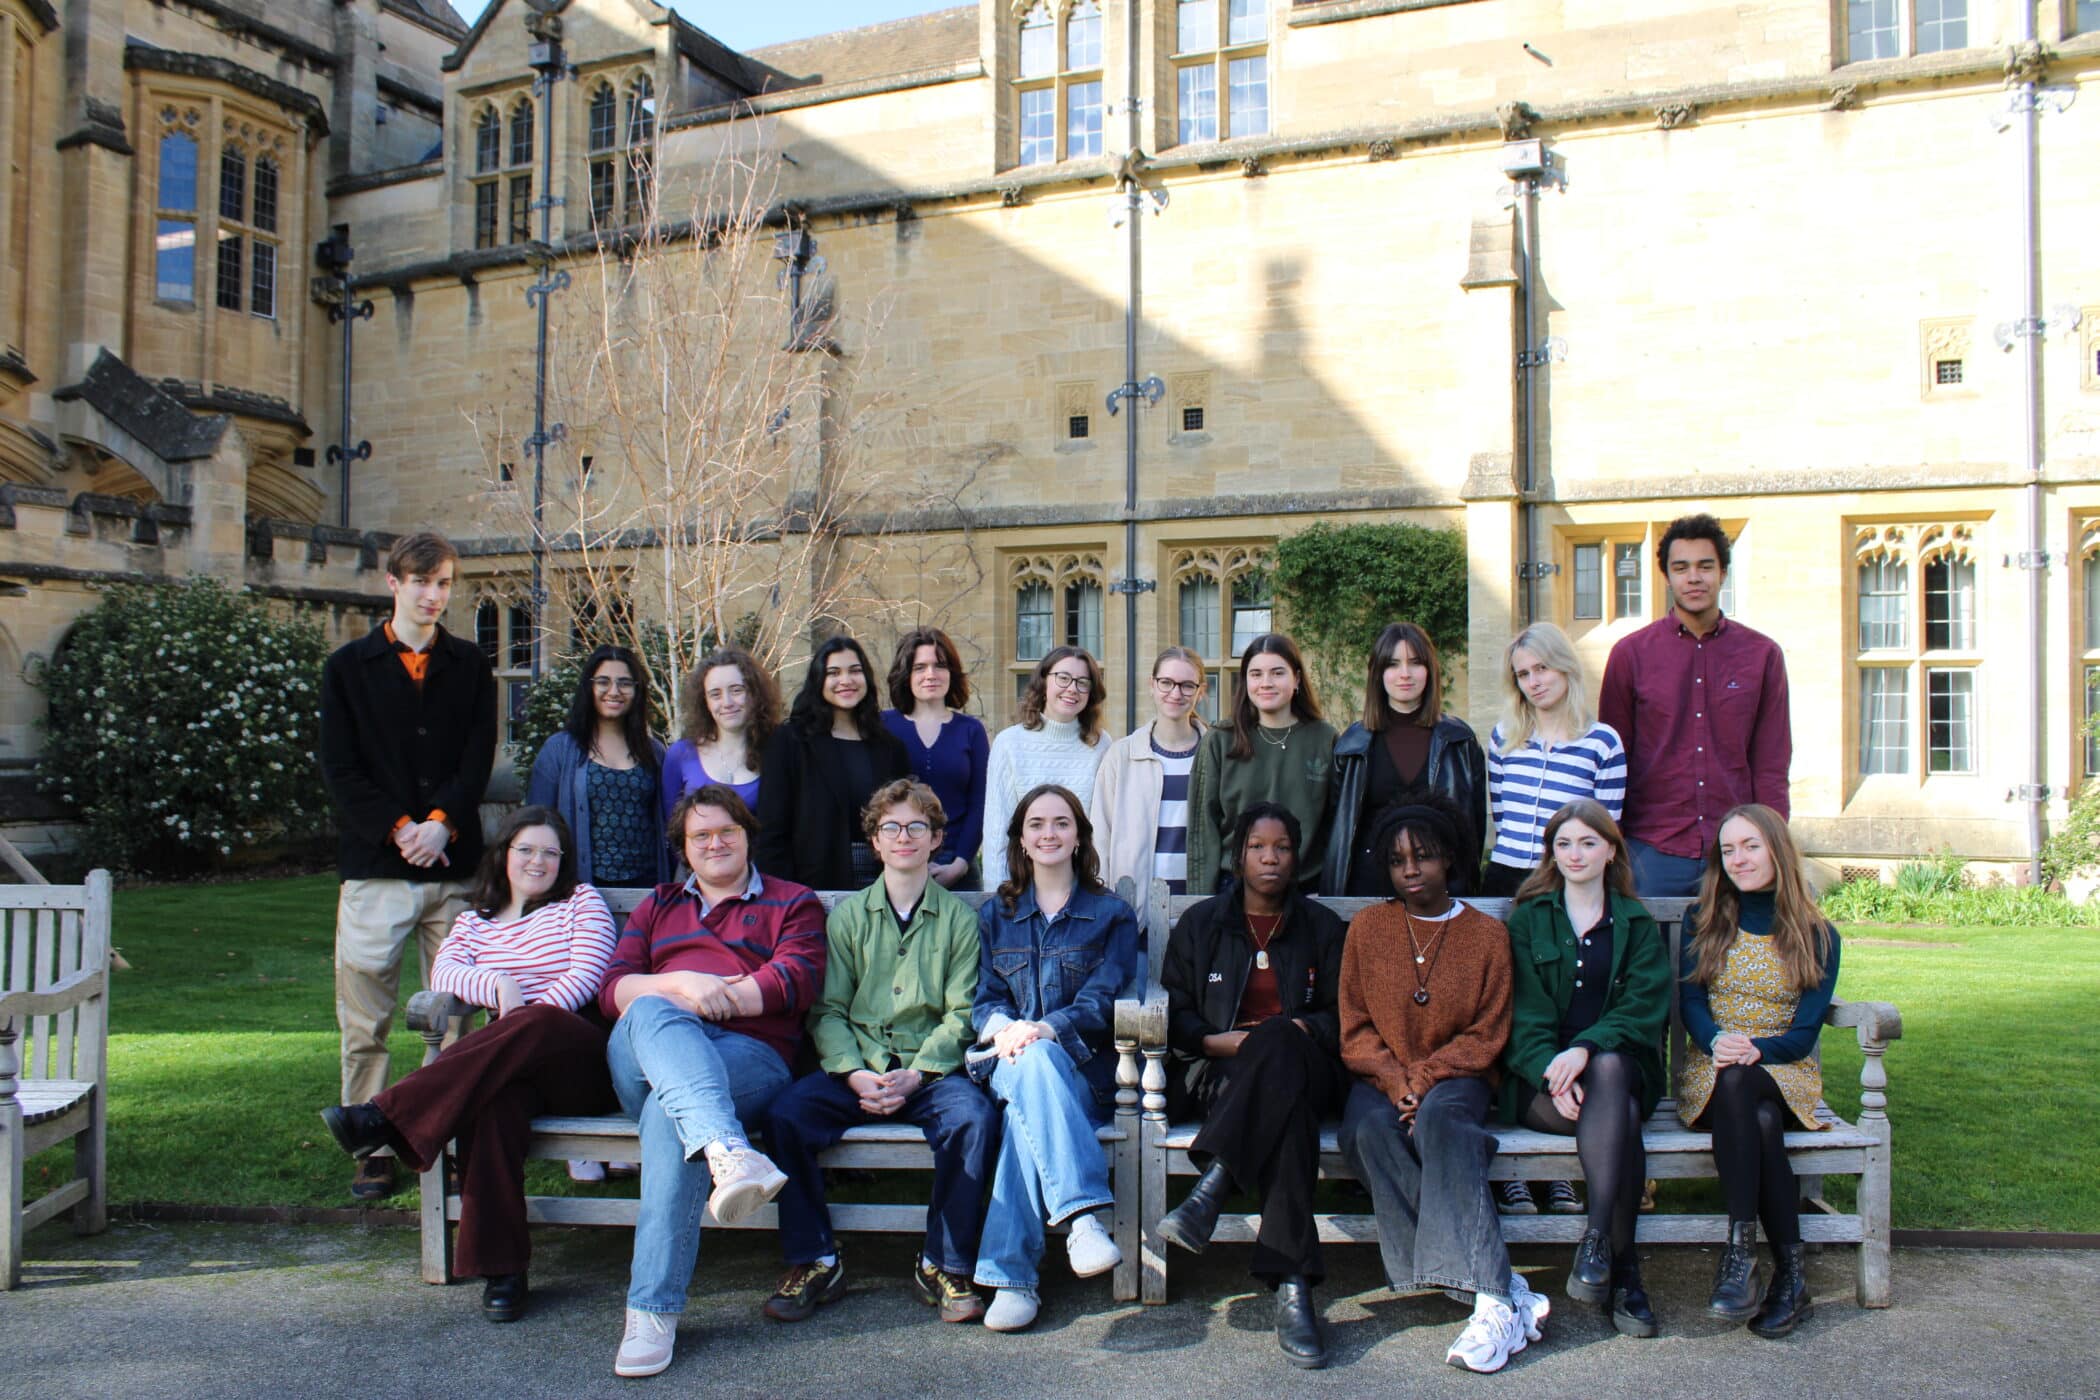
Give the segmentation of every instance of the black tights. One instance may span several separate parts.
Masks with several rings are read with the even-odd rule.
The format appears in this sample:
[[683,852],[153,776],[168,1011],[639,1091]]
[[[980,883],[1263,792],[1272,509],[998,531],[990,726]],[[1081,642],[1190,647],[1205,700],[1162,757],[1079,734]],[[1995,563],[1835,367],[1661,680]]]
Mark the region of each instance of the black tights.
[[1632,1245],[1645,1176],[1645,1158],[1639,1102],[1642,1073],[1630,1058],[1615,1052],[1593,1052],[1578,1081],[1583,1092],[1582,1111],[1573,1123],[1560,1114],[1549,1095],[1536,1092],[1525,1111],[1525,1125],[1537,1131],[1574,1136],[1588,1189],[1588,1228],[1606,1235],[1615,1255],[1623,1255]]
[[1731,1221],[1761,1219],[1767,1239],[1779,1247],[1800,1243],[1799,1188],[1784,1147],[1783,1135],[1792,1115],[1776,1082],[1762,1065],[1729,1065],[1718,1070],[1712,1097],[1698,1124],[1711,1130],[1714,1156]]

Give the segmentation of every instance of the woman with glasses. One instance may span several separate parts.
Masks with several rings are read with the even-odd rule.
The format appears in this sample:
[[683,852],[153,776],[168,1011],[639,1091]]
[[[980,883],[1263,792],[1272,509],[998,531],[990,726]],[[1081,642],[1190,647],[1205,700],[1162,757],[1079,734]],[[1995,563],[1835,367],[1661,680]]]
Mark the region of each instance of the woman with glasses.
[[983,821],[982,875],[985,888],[996,888],[1009,881],[1008,844],[1002,837],[1023,794],[1036,786],[1055,783],[1076,795],[1083,810],[1094,792],[1097,772],[1111,742],[1102,721],[1106,690],[1102,671],[1092,656],[1080,647],[1062,646],[1053,649],[1038,662],[1018,706],[1018,722],[999,732],[991,744]]
[[525,1305],[530,1244],[523,1187],[525,1151],[535,1115],[599,1115],[615,1107],[606,1061],[607,1031],[594,1003],[616,947],[612,919],[603,898],[578,878],[570,827],[551,807],[527,805],[507,816],[487,848],[468,909],[460,915],[433,964],[431,987],[490,1012],[490,1019],[368,1103],[324,1108],[321,1115],[338,1144],[357,1159],[389,1147],[418,1172],[425,1171],[457,1139],[462,1203],[455,1248],[454,1274],[485,1279],[481,1308],[490,1322],[515,1321]]
[[1325,722],[1298,649],[1288,636],[1269,632],[1255,638],[1243,651],[1230,726],[1222,725],[1203,736],[1191,776],[1188,846],[1188,893],[1210,895],[1233,876],[1234,853],[1228,836],[1239,813],[1257,802],[1279,802],[1298,818],[1304,837],[1297,881],[1312,886],[1319,878],[1329,819],[1335,729]]
[[670,747],[663,767],[663,800],[666,813],[687,793],[712,783],[731,788],[751,809],[757,806],[763,753],[780,720],[781,700],[772,676],[742,649],[724,646],[701,658],[683,685],[684,735]]
[[880,860],[861,832],[861,814],[873,793],[890,781],[911,776],[905,748],[881,722],[872,668],[860,642],[839,634],[816,647],[787,721],[769,740],[764,757],[754,861],[761,872],[816,890],[863,890],[880,875]]
[[1156,659],[1150,676],[1155,718],[1110,746],[1101,764],[1089,808],[1104,881],[1114,889],[1125,876],[1135,882],[1135,907],[1145,909],[1153,880],[1163,881],[1171,895],[1187,892],[1189,783],[1203,726],[1197,712],[1206,682],[1200,658],[1187,647],[1169,646]]
[[899,642],[886,684],[892,708],[882,711],[883,724],[904,746],[914,775],[934,792],[952,821],[930,866],[931,877],[945,888],[975,888],[971,867],[980,845],[990,752],[989,738],[981,721],[964,712],[971,690],[958,651],[946,632],[930,627],[909,631]]
[[650,688],[647,671],[631,649],[605,644],[587,656],[564,728],[548,738],[533,764],[526,802],[556,810],[574,834],[577,879],[603,887],[653,886],[671,878],[671,858],[663,833],[666,810],[658,777],[665,764],[664,746],[649,733]]

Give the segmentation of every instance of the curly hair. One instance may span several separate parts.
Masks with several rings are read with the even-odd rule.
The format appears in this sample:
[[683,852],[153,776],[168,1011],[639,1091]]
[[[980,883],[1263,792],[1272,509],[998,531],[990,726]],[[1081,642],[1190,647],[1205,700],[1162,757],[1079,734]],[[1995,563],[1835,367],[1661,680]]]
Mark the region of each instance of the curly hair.
[[734,646],[718,648],[703,656],[691,670],[684,685],[682,738],[699,747],[716,741],[721,733],[704,696],[704,681],[709,672],[720,667],[732,667],[740,673],[749,698],[745,731],[746,765],[753,772],[759,771],[765,744],[781,721],[781,696],[774,678],[747,652]]

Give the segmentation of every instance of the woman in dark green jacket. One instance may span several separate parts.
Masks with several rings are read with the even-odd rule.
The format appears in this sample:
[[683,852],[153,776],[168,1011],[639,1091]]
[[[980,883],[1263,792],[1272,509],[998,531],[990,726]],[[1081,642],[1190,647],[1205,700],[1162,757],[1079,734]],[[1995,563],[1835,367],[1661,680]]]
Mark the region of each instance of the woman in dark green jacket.
[[1654,1110],[1665,1082],[1661,1051],[1674,979],[1667,950],[1655,921],[1633,896],[1627,847],[1617,825],[1599,804],[1585,798],[1565,805],[1549,821],[1543,838],[1548,860],[1521,885],[1508,923],[1513,953],[1513,1024],[1504,1059],[1508,1072],[1505,1117],[1538,1131],[1575,1136],[1587,1186],[1589,1219],[1566,1285],[1571,1298],[1607,1303],[1614,1327],[1625,1335],[1651,1337],[1659,1330],[1646,1296],[1633,1243],[1645,1172],[1641,1125]]

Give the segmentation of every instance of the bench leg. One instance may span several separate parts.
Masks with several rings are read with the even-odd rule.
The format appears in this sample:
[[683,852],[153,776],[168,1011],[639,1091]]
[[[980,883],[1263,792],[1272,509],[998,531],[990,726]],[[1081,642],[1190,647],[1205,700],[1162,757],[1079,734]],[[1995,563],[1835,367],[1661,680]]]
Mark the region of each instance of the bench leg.
[[1882,1058],[1886,1044],[1863,1037],[1862,1104],[1858,1127],[1874,1136],[1877,1142],[1868,1150],[1858,1189],[1858,1209],[1862,1233],[1857,1262],[1857,1302],[1862,1308],[1885,1308],[1890,1305],[1891,1187],[1892,1147],[1891,1125],[1886,1113],[1886,1073]]
[[1148,1305],[1167,1302],[1167,1246],[1157,1227],[1166,1210],[1167,1175],[1166,1154],[1162,1141],[1167,1126],[1165,1056],[1164,1047],[1146,1047],[1140,1147],[1143,1213],[1140,1247],[1142,1301]]
[[13,1096],[12,1068],[4,1062],[12,1047],[0,1040],[0,1077],[6,1077],[8,1094],[0,1099],[0,1291],[12,1290],[19,1285],[23,1253],[23,1230],[22,1226],[24,1149],[22,1117],[19,1105]]
[[88,1127],[74,1138],[74,1174],[88,1183],[88,1195],[71,1212],[74,1230],[79,1235],[97,1234],[106,1230],[108,1223],[106,1179],[107,1084],[98,1084],[94,1092]]
[[430,1168],[419,1176],[420,1206],[421,1275],[425,1283],[443,1285],[450,1281],[453,1243],[447,1217],[447,1187],[446,1154],[441,1152]]

